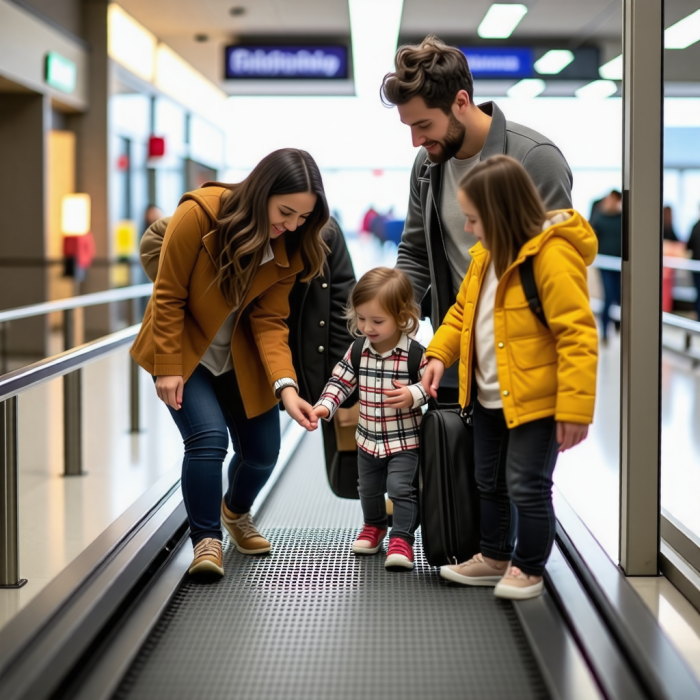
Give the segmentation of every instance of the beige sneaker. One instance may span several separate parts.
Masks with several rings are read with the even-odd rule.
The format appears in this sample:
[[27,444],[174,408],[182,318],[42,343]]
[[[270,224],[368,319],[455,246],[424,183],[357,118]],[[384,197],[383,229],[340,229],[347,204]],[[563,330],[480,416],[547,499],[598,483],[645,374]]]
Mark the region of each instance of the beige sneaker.
[[494,593],[497,597],[502,598],[516,600],[523,600],[537,597],[542,594],[544,587],[543,578],[540,576],[528,575],[523,572],[517,567],[511,566],[507,572],[495,587]]
[[229,533],[232,542],[238,551],[244,554],[261,554],[269,552],[271,548],[270,542],[263,537],[257,530],[252,520],[250,513],[238,515],[229,510],[222,499],[221,514],[221,520],[223,525]]
[[188,570],[190,575],[205,574],[214,574],[220,576],[224,576],[222,548],[222,544],[220,540],[212,538],[205,538],[197,543],[194,548],[194,559]]
[[467,561],[456,565],[445,565],[441,567],[440,572],[441,577],[453,582],[465,585],[480,586],[495,586],[501,579],[505,573],[508,566],[509,562],[503,562],[502,568],[496,568],[487,563],[481,553],[477,553],[474,557]]

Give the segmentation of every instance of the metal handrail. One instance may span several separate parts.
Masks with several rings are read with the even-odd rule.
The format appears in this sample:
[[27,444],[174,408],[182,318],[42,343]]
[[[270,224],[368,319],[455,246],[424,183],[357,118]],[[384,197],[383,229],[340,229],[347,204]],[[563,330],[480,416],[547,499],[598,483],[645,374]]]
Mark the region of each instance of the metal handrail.
[[0,312],[0,323],[23,319],[47,314],[60,311],[68,311],[102,304],[148,297],[152,292],[153,285],[149,283],[126,287],[118,289],[71,297],[63,299],[26,306]]
[[[82,475],[82,401],[81,368],[112,353],[133,342],[141,328],[139,323],[117,332],[14,371],[0,377],[0,588],[19,588],[27,582],[20,578],[19,567],[18,466],[18,395],[28,390],[60,377],[64,376],[64,472],[66,476]],[[132,359],[130,388],[132,432],[138,432],[139,412],[139,368]]]
[[[700,260],[691,260],[683,257],[667,256],[663,256],[662,261],[663,267],[690,271],[695,272],[700,272]],[[592,266],[600,269],[621,271],[621,257],[598,254],[592,264]]]
[[99,359],[134,341],[140,329],[140,323],[117,332],[43,360],[0,376],[0,403],[23,392],[36,387],[46,382],[79,369],[86,365]]

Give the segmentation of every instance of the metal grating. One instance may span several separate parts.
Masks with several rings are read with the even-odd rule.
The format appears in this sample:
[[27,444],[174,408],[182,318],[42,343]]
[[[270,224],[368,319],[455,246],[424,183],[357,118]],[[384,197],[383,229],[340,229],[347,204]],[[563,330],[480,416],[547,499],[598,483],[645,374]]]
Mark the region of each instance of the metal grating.
[[[327,488],[317,449],[309,439],[303,442],[260,515],[259,524],[274,546],[270,556],[248,557],[227,546],[225,553],[226,576],[217,584],[204,585],[187,581],[157,626],[116,693],[116,699],[176,700],[187,698],[266,700],[391,699],[465,697],[486,700],[516,697],[520,700],[548,697],[538,669],[510,603],[495,599],[491,589],[464,588],[448,585],[423,561],[418,537],[415,572],[389,573],[383,567],[385,553],[359,558],[349,551],[358,527],[275,527],[280,518],[301,519],[342,519],[358,525],[359,503],[335,499]],[[297,515],[289,512],[294,503]]]

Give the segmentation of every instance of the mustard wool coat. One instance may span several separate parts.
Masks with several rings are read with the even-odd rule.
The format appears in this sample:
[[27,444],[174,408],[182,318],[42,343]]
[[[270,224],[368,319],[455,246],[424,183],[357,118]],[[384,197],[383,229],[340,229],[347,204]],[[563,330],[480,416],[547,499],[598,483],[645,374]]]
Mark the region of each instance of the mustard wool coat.
[[[216,283],[219,250],[214,236],[210,231],[229,190],[219,186],[209,186],[184,195],[165,232],[153,293],[146,310],[140,331],[131,349],[131,355],[138,364],[154,376],[179,375],[186,383],[232,310]],[[296,380],[288,338],[289,295],[297,276],[304,268],[298,241],[299,233],[289,233],[271,242],[274,258],[258,268],[236,319],[231,345],[234,368],[247,418],[263,414],[278,403],[273,388],[276,380],[287,377]]]
[[[589,302],[586,267],[593,261],[597,252],[597,239],[587,221],[574,210],[564,210],[566,220],[550,226],[523,246],[515,260],[498,282],[494,309],[495,353],[504,414],[509,429],[540,418],[554,416],[556,421],[589,424],[593,419],[595,398],[598,345],[596,324]],[[475,314],[481,288],[490,259],[490,253],[479,243],[471,249],[472,261],[454,304],[449,310],[427,349],[427,357],[440,359],[448,368],[459,358],[459,402],[466,407],[471,399],[473,370]],[[533,257],[534,275],[549,330],[541,324],[530,309],[520,281],[518,267],[527,256]]]

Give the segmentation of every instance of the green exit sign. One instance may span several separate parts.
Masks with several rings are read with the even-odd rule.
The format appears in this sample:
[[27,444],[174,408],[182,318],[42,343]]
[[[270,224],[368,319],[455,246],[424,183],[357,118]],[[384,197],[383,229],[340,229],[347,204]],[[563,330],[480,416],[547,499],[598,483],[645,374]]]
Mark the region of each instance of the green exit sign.
[[56,89],[66,93],[71,93],[75,90],[77,78],[77,67],[75,63],[67,58],[56,52],[49,52],[46,57],[46,74],[45,79],[47,84]]

